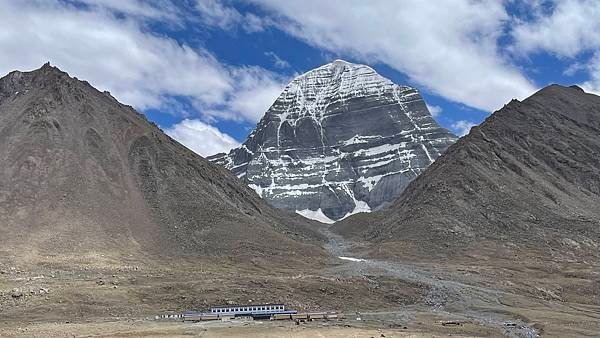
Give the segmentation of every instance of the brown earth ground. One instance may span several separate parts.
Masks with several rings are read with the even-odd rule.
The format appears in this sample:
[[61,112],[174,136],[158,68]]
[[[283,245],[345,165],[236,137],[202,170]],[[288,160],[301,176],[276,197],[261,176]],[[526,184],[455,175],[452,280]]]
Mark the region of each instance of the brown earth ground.
[[[262,322],[246,322],[238,321],[207,323],[194,323],[132,321],[128,322],[111,322],[87,324],[59,324],[49,323],[32,325],[15,330],[20,334],[41,337],[71,337],[75,336],[96,337],[138,337],[142,336],[155,337],[247,337],[251,338],[258,337],[272,338],[287,337],[291,338],[302,337],[427,337],[436,337],[450,335],[457,337],[499,336],[498,333],[491,329],[473,324],[465,324],[459,327],[428,326],[424,324],[418,324],[411,328],[381,328],[371,327],[370,323],[363,325],[347,322],[318,322],[304,323],[297,325],[292,321]],[[433,320],[433,318],[423,318],[423,320]]]
[[[0,336],[57,336],[108,337],[112,336],[295,337],[403,337],[463,336],[568,337],[585,336],[592,337],[600,335],[600,266],[593,261],[577,260],[566,257],[553,257],[553,262],[532,252],[491,259],[488,252],[452,260],[424,260],[385,246],[375,252],[355,243],[348,243],[331,233],[328,250],[333,256],[378,257],[357,262],[333,258],[327,263],[304,262],[291,265],[262,258],[233,259],[213,258],[169,260],[165,259],[95,255],[68,257],[32,255],[25,257],[0,251]],[[155,315],[205,309],[214,304],[277,303],[278,301],[298,310],[324,310],[344,313],[346,318],[338,321],[297,324],[290,322],[271,322],[187,323],[155,320]],[[441,325],[444,321],[459,322],[459,326]]]

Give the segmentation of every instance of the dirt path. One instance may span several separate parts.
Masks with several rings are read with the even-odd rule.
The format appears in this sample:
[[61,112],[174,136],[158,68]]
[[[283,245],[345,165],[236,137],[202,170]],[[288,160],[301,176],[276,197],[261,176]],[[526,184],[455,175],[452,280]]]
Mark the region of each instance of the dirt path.
[[475,279],[466,281],[464,276],[453,276],[449,273],[404,263],[370,259],[354,256],[350,249],[357,244],[346,240],[324,228],[322,233],[329,238],[329,242],[326,246],[327,250],[334,256],[338,257],[342,263],[333,269],[333,273],[343,276],[386,276],[417,283],[425,284],[429,289],[423,308],[400,309],[395,312],[381,312],[361,313],[365,315],[379,315],[398,314],[412,317],[417,310],[428,310],[440,315],[446,315],[450,318],[469,320],[475,321],[487,326],[497,327],[508,337],[538,337],[538,331],[520,319],[510,315],[512,309],[501,302],[501,298],[509,295],[505,291],[476,285],[479,281]]

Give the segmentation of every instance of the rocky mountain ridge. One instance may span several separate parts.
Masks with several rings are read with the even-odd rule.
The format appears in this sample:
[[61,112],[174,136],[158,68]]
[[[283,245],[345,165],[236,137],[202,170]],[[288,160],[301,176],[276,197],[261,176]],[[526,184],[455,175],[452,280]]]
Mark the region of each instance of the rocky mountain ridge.
[[403,189],[455,141],[456,137],[438,125],[432,117],[417,89],[396,85],[367,66],[337,60],[298,76],[286,87],[242,145],[226,154],[218,154],[208,159],[228,168],[274,206],[295,211],[307,217],[330,223],[356,213],[374,210],[396,198]]
[[319,255],[320,249],[309,244],[319,242],[320,235],[306,227],[309,222],[298,216],[273,209],[242,182],[228,171],[204,159],[173,140],[129,106],[121,104],[109,94],[100,92],[87,83],[73,78],[47,63],[40,69],[29,72],[12,72],[0,80],[0,211],[0,242],[5,249],[12,248],[17,252],[79,253],[94,252],[136,253],[149,251],[165,255],[250,255],[270,253],[276,256],[290,250]]
[[412,183],[391,207],[366,217],[352,217],[334,225],[334,230],[347,236],[356,236],[377,243],[389,242],[395,248],[407,247],[418,248],[422,254],[467,254],[496,247],[500,253],[526,247],[535,251],[541,251],[557,260],[557,256],[585,257],[586,253],[597,252],[600,240],[600,97],[586,92],[575,86],[567,87],[553,85],[543,89],[521,102],[514,100],[492,115],[446,151],[440,158]]

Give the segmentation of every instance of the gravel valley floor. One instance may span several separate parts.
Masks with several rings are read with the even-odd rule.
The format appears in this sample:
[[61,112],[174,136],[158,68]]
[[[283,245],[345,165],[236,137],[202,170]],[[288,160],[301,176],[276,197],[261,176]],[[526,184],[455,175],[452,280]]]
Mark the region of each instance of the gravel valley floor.
[[[600,287],[598,267],[586,262],[570,262],[567,267],[559,262],[548,264],[530,257],[520,262],[495,260],[443,262],[374,258],[367,256],[364,244],[348,242],[324,230],[329,239],[328,249],[333,257],[329,263],[292,268],[266,259],[207,259],[171,261],[146,258],[93,256],[79,257],[34,256],[18,259],[6,251],[0,263],[0,336],[189,336],[302,337],[306,336],[349,337],[385,337],[472,336],[556,337],[595,336],[600,330]],[[271,322],[187,323],[151,320],[156,314],[175,313],[206,308],[213,304],[242,303],[283,302],[294,308],[305,310],[334,310],[345,314],[345,319],[334,322],[315,322],[296,325],[292,322]],[[354,260],[339,259],[338,256],[358,258]],[[441,325],[449,321],[459,325]]]

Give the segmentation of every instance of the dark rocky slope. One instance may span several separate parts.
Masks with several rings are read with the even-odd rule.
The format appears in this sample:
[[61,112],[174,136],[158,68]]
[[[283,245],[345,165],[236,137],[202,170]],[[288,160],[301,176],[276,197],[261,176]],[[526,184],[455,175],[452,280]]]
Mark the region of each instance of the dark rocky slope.
[[494,242],[506,248],[513,246],[535,248],[557,253],[581,250],[597,252],[600,241],[600,97],[583,92],[580,88],[553,85],[541,90],[522,102],[514,100],[488,118],[484,123],[462,138],[410,185],[392,207],[374,214],[369,218],[361,216],[352,217],[334,226],[335,231],[350,236],[362,237],[378,243],[393,242],[396,248],[416,248],[420,253],[429,254],[467,252]]
[[437,158],[457,138],[435,122],[416,88],[396,85],[367,66],[337,60],[299,76],[288,85],[266,113],[243,145],[227,154],[217,155],[209,159],[223,165],[242,178],[264,198],[277,207],[296,211],[307,217],[330,223],[352,214],[374,210],[395,199],[409,183]]
[[129,106],[122,105],[107,93],[99,92],[87,83],[73,78],[46,63],[41,69],[30,72],[12,72],[0,80],[0,244],[4,249],[15,248],[53,253],[115,252],[120,253],[145,251],[169,254],[285,255],[289,252],[320,254],[320,249],[302,242],[318,243],[320,237],[306,227],[309,222],[299,216],[283,213],[272,208],[229,171],[202,158],[173,140]]

